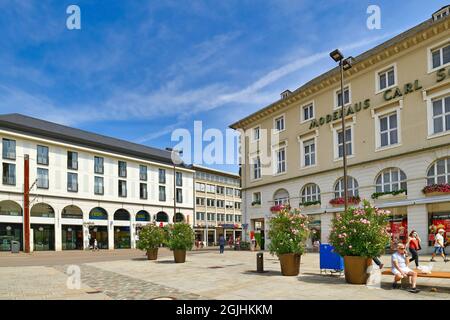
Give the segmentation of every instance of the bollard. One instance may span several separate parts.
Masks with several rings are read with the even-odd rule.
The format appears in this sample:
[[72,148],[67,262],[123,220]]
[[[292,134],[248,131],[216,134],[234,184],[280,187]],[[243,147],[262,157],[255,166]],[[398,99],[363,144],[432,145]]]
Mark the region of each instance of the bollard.
[[261,273],[264,272],[264,265],[263,254],[264,253],[260,252],[256,254],[257,262],[257,272]]

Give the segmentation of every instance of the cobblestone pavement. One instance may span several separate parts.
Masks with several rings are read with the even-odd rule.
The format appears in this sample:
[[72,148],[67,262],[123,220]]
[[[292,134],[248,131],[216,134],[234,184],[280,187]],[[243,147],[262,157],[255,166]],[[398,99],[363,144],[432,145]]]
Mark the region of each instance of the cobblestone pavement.
[[[348,285],[343,277],[319,274],[319,256],[316,252],[302,255],[301,274],[297,277],[282,277],[280,271],[279,260],[264,252],[264,273],[256,273],[256,252],[239,252],[228,250],[222,255],[215,251],[196,251],[188,253],[187,260],[185,264],[174,264],[171,252],[163,250],[157,261],[149,261],[141,254],[139,258],[122,256],[122,260],[100,261],[84,261],[81,254],[78,265],[81,270],[82,287],[78,290],[67,289],[67,276],[65,272],[69,263],[64,265],[60,264],[32,266],[0,267],[0,299],[150,299],[171,297],[177,299],[232,299],[236,300],[295,299],[305,300],[310,299],[390,299],[450,299],[450,280],[418,278],[418,287],[422,289],[421,293],[413,294],[403,290],[391,290],[392,276],[382,276],[381,288],[371,289],[364,285]],[[450,271],[450,265],[439,261],[434,266],[433,270]],[[384,256],[380,259],[389,267],[389,256]],[[427,265],[430,257],[422,257],[421,264]]]

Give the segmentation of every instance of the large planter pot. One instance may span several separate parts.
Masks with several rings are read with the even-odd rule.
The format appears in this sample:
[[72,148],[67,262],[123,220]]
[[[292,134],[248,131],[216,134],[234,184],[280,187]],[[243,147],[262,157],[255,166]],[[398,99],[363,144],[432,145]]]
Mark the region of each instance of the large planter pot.
[[147,256],[148,260],[157,260],[158,252],[158,248],[154,248],[152,249],[148,249],[147,252]]
[[368,274],[366,272],[368,266],[372,264],[372,260],[371,258],[356,256],[344,256],[344,267],[345,279],[347,283],[354,284],[366,284],[368,278]]
[[185,263],[186,257],[186,250],[182,250],[174,249],[173,251],[175,263]]
[[299,273],[301,256],[299,254],[295,254],[291,253],[292,254],[281,254],[278,256],[280,262],[282,275],[285,276],[297,276]]

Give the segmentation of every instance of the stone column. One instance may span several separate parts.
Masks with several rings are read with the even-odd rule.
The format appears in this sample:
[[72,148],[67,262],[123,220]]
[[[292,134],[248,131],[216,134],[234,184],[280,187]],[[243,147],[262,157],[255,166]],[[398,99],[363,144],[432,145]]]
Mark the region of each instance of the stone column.
[[424,254],[427,253],[431,253],[432,248],[428,246],[428,213],[426,204],[421,204],[415,205],[408,206],[407,210],[408,228],[408,235],[412,230],[416,230],[418,234],[422,241],[421,245],[422,249],[420,253]]
[[324,213],[320,215],[321,219],[321,243],[328,243],[329,239],[328,240],[331,229],[331,222],[334,216],[334,213]]
[[61,210],[58,208],[54,206],[55,214],[54,224],[55,246],[55,251],[61,251],[62,249],[62,234],[61,215]]
[[84,248],[85,250],[89,249],[89,225],[83,224],[82,228],[83,232],[83,238]]
[[113,220],[108,220],[108,248],[109,250],[113,250],[114,248],[114,225]]

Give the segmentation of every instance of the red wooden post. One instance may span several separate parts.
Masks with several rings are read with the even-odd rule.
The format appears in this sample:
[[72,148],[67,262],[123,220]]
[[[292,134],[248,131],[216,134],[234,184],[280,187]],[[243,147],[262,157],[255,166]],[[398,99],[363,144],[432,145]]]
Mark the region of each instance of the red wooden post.
[[30,253],[30,221],[29,198],[29,155],[25,155],[24,162],[24,212],[23,219],[24,241],[24,250],[26,253]]

